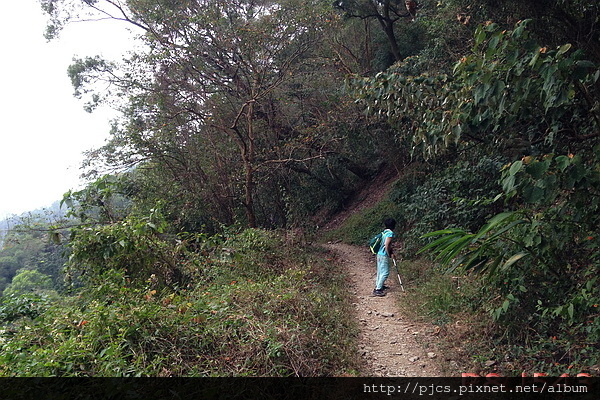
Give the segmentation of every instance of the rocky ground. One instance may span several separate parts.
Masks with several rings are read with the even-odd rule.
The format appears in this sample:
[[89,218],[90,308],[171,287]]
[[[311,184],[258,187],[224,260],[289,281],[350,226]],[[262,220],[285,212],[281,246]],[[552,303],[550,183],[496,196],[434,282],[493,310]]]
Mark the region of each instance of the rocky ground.
[[[356,316],[360,324],[359,348],[357,350],[363,361],[363,368],[361,372],[364,376],[381,377],[428,377],[445,375],[439,363],[441,358],[435,351],[434,343],[436,328],[432,325],[413,321],[401,313],[398,304],[405,298],[399,284],[396,271],[392,268],[386,286],[390,287],[385,297],[372,297],[375,278],[375,259],[368,249],[341,243],[330,243],[326,246],[335,254],[342,267],[347,271],[349,287],[353,300]],[[405,290],[411,290],[404,281]]]

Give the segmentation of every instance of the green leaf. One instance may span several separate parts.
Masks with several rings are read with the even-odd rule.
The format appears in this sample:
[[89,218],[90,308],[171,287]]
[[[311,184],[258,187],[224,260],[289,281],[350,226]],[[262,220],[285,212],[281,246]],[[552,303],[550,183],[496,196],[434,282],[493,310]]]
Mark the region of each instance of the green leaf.
[[487,35],[486,36],[486,32],[481,26],[479,27],[478,27],[475,33],[475,48],[482,44],[485,39]]
[[456,239],[464,235],[464,231],[462,232],[457,232],[443,236],[434,241],[435,242],[430,243],[418,251],[417,254],[419,254],[428,250],[433,249],[437,247],[444,248],[450,243],[451,243]]
[[561,172],[565,170],[570,164],[571,160],[569,157],[562,155],[557,157],[556,158],[556,164],[558,168],[559,168]]
[[450,229],[445,229],[432,232],[430,232],[421,236],[421,238],[426,238],[434,236],[438,236],[445,235],[453,233],[467,233],[463,230],[459,229],[449,228]]
[[502,260],[502,257],[496,257],[496,258],[492,264],[488,267],[488,274],[490,275],[494,275],[498,267]]
[[532,204],[541,203],[544,198],[545,192],[543,189],[535,186],[528,186],[530,187],[526,187],[523,191],[523,197],[525,201]]
[[563,310],[564,306],[560,306],[553,310],[554,315],[559,316],[563,314]]
[[509,171],[510,175],[514,175],[520,171],[523,165],[523,163],[520,159],[519,161],[514,162],[510,167]]
[[573,303],[570,303],[567,309],[568,314],[570,319],[572,320],[574,317],[574,307]]
[[531,60],[529,64],[530,67],[534,67],[536,64],[540,56],[540,52],[539,51],[535,53]]
[[448,265],[451,260],[457,256],[460,252],[464,250],[466,246],[472,242],[473,235],[469,234],[455,240],[445,246],[439,253],[436,259],[440,259],[440,262],[444,265]]
[[557,54],[557,55],[561,55],[567,52],[572,46],[572,45],[568,43],[559,47]]
[[474,91],[473,96],[474,98],[474,102],[476,105],[480,103],[480,102],[485,96],[485,92],[486,90],[485,85],[479,85]]
[[506,232],[510,230],[515,226],[521,224],[528,222],[522,219],[521,219],[512,222],[498,231],[496,232],[487,239],[488,241],[492,241],[496,239]]
[[505,270],[512,266],[514,263],[521,259],[530,254],[527,252],[523,251],[518,253],[517,253],[512,256],[502,265],[501,269]]
[[545,160],[547,161],[536,162],[538,161],[533,162],[530,164],[526,166],[525,171],[534,177],[534,178],[539,179],[546,173],[549,167],[549,160]]
[[502,184],[504,192],[508,194],[509,193],[510,193],[514,190],[515,186],[515,176],[513,175],[509,175],[508,177],[502,180]]
[[498,214],[488,221],[488,223],[478,231],[474,240],[475,241],[482,237],[490,231],[498,226],[502,223],[507,219],[515,215],[515,212],[506,212]]
[[462,268],[465,270],[473,269],[474,270],[482,270],[485,265],[489,260],[489,257],[483,255],[483,248],[479,246],[479,248],[472,252],[466,255],[469,257],[465,257],[466,261],[458,264],[462,264]]
[[531,20],[524,20],[517,23],[517,27],[513,30],[512,35],[515,38],[521,38],[526,31],[525,30],[527,23]]

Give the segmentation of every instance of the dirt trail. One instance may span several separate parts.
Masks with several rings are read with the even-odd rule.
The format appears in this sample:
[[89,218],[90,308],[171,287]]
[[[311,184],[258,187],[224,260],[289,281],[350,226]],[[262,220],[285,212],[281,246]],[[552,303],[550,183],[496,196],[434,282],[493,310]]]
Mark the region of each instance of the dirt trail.
[[377,377],[415,377],[442,376],[443,374],[438,362],[440,358],[433,347],[425,350],[424,345],[433,341],[434,326],[411,321],[400,313],[398,304],[403,298],[395,269],[391,269],[386,285],[390,287],[385,297],[371,297],[375,279],[375,259],[366,249],[341,243],[330,243],[326,246],[337,255],[340,263],[347,272],[350,289],[357,318],[360,324],[359,347],[358,351],[363,361],[362,375]]

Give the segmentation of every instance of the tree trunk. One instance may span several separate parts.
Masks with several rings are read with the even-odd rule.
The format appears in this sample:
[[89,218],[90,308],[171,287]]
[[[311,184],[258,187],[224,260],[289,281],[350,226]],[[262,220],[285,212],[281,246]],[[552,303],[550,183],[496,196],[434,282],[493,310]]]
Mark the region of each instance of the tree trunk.
[[399,48],[394,32],[393,23],[392,21],[383,19],[378,19],[388,39],[390,45],[390,49],[394,57],[395,61],[400,61],[403,59],[401,54]]
[[246,154],[244,158],[245,170],[245,205],[248,224],[250,228],[256,228],[256,217],[254,207],[254,200],[253,196],[254,188],[254,152],[255,138],[253,126],[253,121],[254,103],[250,101],[248,104],[246,117],[247,123],[248,145]]

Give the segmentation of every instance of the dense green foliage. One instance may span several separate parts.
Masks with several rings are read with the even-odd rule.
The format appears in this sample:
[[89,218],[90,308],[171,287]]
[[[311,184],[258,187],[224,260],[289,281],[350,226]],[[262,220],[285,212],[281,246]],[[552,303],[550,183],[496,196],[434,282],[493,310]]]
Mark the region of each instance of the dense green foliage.
[[[0,294],[4,291],[12,292],[35,291],[37,285],[26,283],[33,280],[42,283],[40,289],[59,290],[63,287],[63,270],[67,248],[61,243],[50,239],[59,237],[51,234],[54,222],[49,222],[46,217],[40,214],[32,214],[11,220],[10,228],[4,237],[0,251]],[[28,286],[31,290],[24,288]]]
[[[248,376],[328,375],[345,371],[353,364],[349,335],[355,328],[347,317],[348,305],[341,291],[343,277],[319,253],[296,251],[293,256],[280,250],[286,245],[279,236],[260,230],[248,230],[217,238],[187,235],[171,245],[180,252],[171,256],[181,269],[180,276],[165,283],[159,274],[164,260],[142,258],[134,266],[117,257],[101,271],[85,270],[95,284],[86,286],[76,297],[67,297],[57,300],[6,298],[0,310],[3,321],[9,322],[10,335],[4,336],[1,343],[0,374],[4,376]],[[93,261],[97,250],[89,247],[82,249],[97,232],[78,235],[73,244],[80,260],[84,251],[90,251],[89,261]],[[166,249],[167,241],[136,236],[139,249],[155,249],[159,241]],[[129,269],[144,266],[155,266],[155,273],[136,271],[137,275],[128,274]],[[123,234],[122,227],[112,226],[113,234]],[[72,267],[84,265],[72,260]],[[33,301],[40,305],[33,308]]]
[[[387,215],[397,218],[403,258],[430,257],[440,266],[406,261],[409,283],[419,285],[414,301],[442,328],[459,313],[467,312],[488,328],[491,352],[511,354],[514,371],[525,365],[541,372],[594,371],[599,362],[598,271],[600,92],[600,6],[593,0],[424,1],[415,13],[403,9],[403,1],[257,0],[244,1],[78,0],[39,0],[50,19],[46,36],[57,37],[64,25],[75,20],[113,18],[138,29],[141,46],[122,60],[76,59],[68,72],[77,95],[91,112],[98,104],[110,104],[121,111],[106,145],[89,153],[85,167],[90,180],[83,190],[68,192],[61,203],[70,210],[65,224],[34,223],[6,233],[0,255],[1,304],[0,375],[85,376],[329,375],[351,372],[356,366],[352,357],[353,324],[341,286],[342,278],[320,251],[297,245],[343,207],[383,169],[399,172],[383,202],[350,217],[336,237],[364,245]],[[442,269],[449,270],[470,287],[462,290]]]
[[353,244],[363,245],[369,236],[381,228],[382,216],[394,216],[399,224],[398,234],[402,244],[404,257],[413,258],[424,243],[421,236],[431,231],[462,226],[467,222],[468,228],[477,229],[502,206],[490,199],[490,193],[497,193],[501,192],[500,177],[500,169],[507,159],[499,156],[493,157],[484,156],[477,161],[461,160],[445,168],[439,166],[422,163],[412,165],[404,170],[402,176],[391,185],[385,199],[374,207],[350,217],[343,230],[334,234]]
[[355,83],[360,97],[367,105],[368,110],[386,116],[392,125],[403,129],[410,126],[405,134],[411,136],[414,147],[430,157],[452,144],[462,146],[475,144],[505,154],[542,154],[553,151],[575,150],[590,147],[589,139],[595,137],[598,121],[596,85],[600,76],[594,63],[582,58],[582,52],[570,51],[572,45],[566,44],[553,50],[538,45],[530,39],[526,27],[528,21],[522,21],[511,31],[503,30],[494,23],[476,29],[472,54],[465,56],[455,65],[453,74],[432,75],[427,73],[411,76],[403,73],[404,65],[400,64],[373,79],[365,78]]
[[[417,194],[424,203],[413,202],[410,177],[400,182],[401,194],[393,201],[399,216],[409,219],[407,225],[423,233],[422,225],[438,230],[422,237],[431,240],[420,252],[432,251],[437,261],[455,271],[485,273],[486,303],[482,304],[502,328],[502,337],[511,347],[529,343],[542,365],[551,360],[559,365],[577,363],[582,369],[594,368],[598,361],[598,341],[600,334],[597,316],[600,297],[596,276],[600,265],[597,240],[599,221],[599,182],[600,119],[598,113],[600,68],[569,43],[553,48],[539,45],[532,39],[525,20],[517,23],[513,30],[505,30],[490,21],[475,30],[472,51],[459,60],[451,74],[425,73],[409,75],[406,65],[400,64],[371,78],[362,78],[354,83],[361,102],[365,104],[368,112],[384,117],[406,137],[412,139],[414,149],[433,159],[441,152],[479,157],[483,154],[501,154],[506,163],[496,174],[492,188],[473,163],[457,163],[446,169],[452,179],[460,180],[460,170],[474,175],[464,181],[479,182],[480,195],[474,187],[466,198],[470,215],[458,204],[443,201],[446,189],[457,199],[464,195],[460,187],[440,177],[418,185]],[[400,208],[407,201],[422,211],[416,224],[409,208]],[[479,212],[500,212],[483,225]],[[440,202],[427,198],[430,190]],[[561,339],[548,342],[549,337]]]

